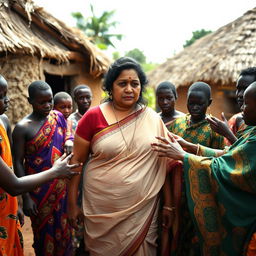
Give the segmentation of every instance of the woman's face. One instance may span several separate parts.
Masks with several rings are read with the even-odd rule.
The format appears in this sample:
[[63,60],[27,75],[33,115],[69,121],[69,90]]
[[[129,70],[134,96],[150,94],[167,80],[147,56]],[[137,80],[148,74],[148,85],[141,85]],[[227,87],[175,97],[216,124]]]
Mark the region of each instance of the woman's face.
[[126,69],[128,70],[123,70],[114,82],[113,85],[112,92],[113,102],[115,106],[121,108],[128,109],[134,106],[137,102],[139,98],[141,90],[141,86],[139,78],[136,71],[133,69]]

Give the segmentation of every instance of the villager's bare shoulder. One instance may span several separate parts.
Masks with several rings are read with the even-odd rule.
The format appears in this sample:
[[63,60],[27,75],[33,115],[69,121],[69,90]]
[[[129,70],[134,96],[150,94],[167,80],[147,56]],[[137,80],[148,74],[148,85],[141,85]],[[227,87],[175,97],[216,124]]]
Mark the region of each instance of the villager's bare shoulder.
[[31,119],[29,114],[28,116],[27,116],[22,119],[16,124],[14,128],[13,133],[25,134],[27,131],[31,126],[33,121]]
[[5,114],[2,114],[1,116],[0,114],[0,118],[2,122],[3,123],[6,130],[10,129],[11,126],[8,118]]

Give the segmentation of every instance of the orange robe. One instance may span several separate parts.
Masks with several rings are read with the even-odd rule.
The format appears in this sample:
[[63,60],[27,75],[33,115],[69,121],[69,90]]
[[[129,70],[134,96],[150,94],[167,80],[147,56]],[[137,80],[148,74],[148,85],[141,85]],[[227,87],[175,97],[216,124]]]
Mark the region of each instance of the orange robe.
[[[18,205],[16,197],[13,197],[6,192],[0,187],[0,256],[23,256],[23,241],[20,224],[17,215]],[[0,146],[1,156],[5,163],[10,167],[12,167],[12,159],[10,145],[8,137],[5,129],[0,122]]]

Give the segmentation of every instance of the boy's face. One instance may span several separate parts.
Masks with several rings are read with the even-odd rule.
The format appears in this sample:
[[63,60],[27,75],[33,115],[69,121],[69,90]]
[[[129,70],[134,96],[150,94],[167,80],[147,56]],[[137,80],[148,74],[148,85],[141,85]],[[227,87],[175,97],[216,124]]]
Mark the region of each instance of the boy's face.
[[187,108],[189,112],[194,123],[202,121],[205,117],[206,112],[209,105],[209,100],[206,96],[204,92],[200,91],[191,91],[188,95],[187,104]]
[[9,104],[9,98],[7,96],[7,84],[5,83],[0,83],[0,115],[1,115],[6,111],[7,111]]
[[174,110],[175,102],[175,97],[171,89],[160,89],[157,93],[157,101],[160,108],[163,114],[164,113],[169,113],[173,111]]
[[50,89],[46,90],[38,90],[38,91],[32,100],[31,98],[30,101],[30,102],[33,108],[33,111],[41,115],[46,116],[49,114],[52,109],[53,105],[53,99],[52,90]]
[[250,125],[255,126],[256,124],[256,110],[255,112],[256,106],[255,93],[255,89],[249,88],[248,89],[250,90],[246,90],[244,94],[244,103],[241,109],[243,111],[242,114],[244,121],[246,125]]
[[54,105],[54,109],[57,110],[63,114],[66,119],[69,117],[72,112],[72,100],[68,98],[64,99],[65,98],[61,99],[60,99],[58,103]]
[[239,106],[239,108],[241,108],[243,104],[243,98],[244,92],[250,84],[254,82],[255,81],[255,77],[252,75],[243,75],[238,78],[236,86],[236,92],[237,102]]
[[77,104],[79,110],[85,112],[90,108],[92,98],[92,94],[90,90],[85,88],[78,90],[75,95],[75,101]]

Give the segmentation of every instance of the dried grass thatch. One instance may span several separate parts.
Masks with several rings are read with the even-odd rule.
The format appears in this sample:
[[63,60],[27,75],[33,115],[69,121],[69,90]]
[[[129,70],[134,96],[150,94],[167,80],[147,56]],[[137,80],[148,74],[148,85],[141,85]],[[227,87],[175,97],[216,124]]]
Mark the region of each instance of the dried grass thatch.
[[256,66],[256,7],[251,10],[247,11],[244,15],[232,22],[220,28],[216,31],[200,39],[193,44],[165,62],[155,69],[149,75],[150,84],[155,87],[162,81],[167,80],[172,82],[177,86],[187,86],[196,81],[204,81],[214,85],[226,87],[233,86],[241,70],[250,66]]
[[8,53],[34,55],[44,58],[54,59],[60,63],[67,62],[73,58],[84,60],[88,63],[90,74],[96,77],[102,75],[107,70],[110,60],[94,46],[84,34],[77,29],[71,28],[45,11],[43,8],[37,6],[30,0],[0,0],[0,54],[5,55]]

